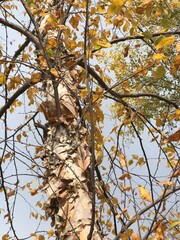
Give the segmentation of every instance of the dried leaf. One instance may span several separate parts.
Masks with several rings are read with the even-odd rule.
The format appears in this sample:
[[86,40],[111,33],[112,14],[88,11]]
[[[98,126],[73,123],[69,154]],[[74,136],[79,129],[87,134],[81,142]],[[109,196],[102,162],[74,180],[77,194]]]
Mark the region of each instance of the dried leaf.
[[126,178],[131,179],[132,177],[129,173],[126,173],[122,174],[119,178],[120,180],[124,180]]
[[180,169],[176,170],[172,175],[171,178],[175,178],[179,176],[180,176]]
[[15,190],[12,190],[6,194],[8,195],[6,196],[10,197],[14,195],[15,195]]
[[125,186],[120,186],[121,190],[124,191],[130,191],[131,187],[132,186],[127,186],[123,187]]
[[21,140],[21,134],[18,134],[16,138],[17,138],[18,142],[22,141]]
[[166,142],[176,142],[180,140],[180,129],[173,134],[168,137],[165,141]]

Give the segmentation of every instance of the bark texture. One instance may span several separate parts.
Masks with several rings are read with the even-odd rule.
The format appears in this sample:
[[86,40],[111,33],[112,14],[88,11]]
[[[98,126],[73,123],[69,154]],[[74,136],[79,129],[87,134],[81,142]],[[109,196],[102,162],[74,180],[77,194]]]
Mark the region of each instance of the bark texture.
[[[47,15],[38,21],[40,21],[39,27],[41,35],[43,36],[43,46],[45,50],[50,49],[49,42],[56,43],[52,48],[57,53],[56,60],[51,57],[49,59],[49,66],[42,52],[38,60],[41,69],[47,68],[46,72],[47,78],[45,81],[45,91],[48,99],[43,103],[41,107],[48,122],[47,137],[45,144],[45,156],[43,160],[46,171],[45,175],[44,188],[47,194],[48,198],[45,208],[48,217],[52,218],[52,225],[55,226],[57,239],[63,239],[73,240],[77,239],[86,240],[90,231],[92,214],[91,210],[92,208],[90,180],[90,170],[91,156],[87,141],[87,129],[81,123],[81,116],[79,115],[78,98],[78,80],[75,74],[65,68],[62,59],[67,59],[66,52],[61,41],[60,30],[51,25],[51,14],[54,16],[63,13],[61,3],[54,3],[57,1],[38,1],[34,7],[46,10]],[[97,225],[95,224],[92,239],[102,239],[98,231]]]

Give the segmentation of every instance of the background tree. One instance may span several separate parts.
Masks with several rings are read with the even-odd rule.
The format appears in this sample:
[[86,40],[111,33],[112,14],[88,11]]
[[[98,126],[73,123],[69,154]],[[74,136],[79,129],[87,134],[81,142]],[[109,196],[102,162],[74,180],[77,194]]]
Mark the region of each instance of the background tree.
[[[179,98],[179,65],[180,61],[179,20],[180,3],[176,0],[163,0],[159,1],[147,0],[138,1],[126,0],[97,1],[79,0],[56,1],[50,0],[39,1],[31,0],[22,0],[16,1],[6,0],[0,2],[1,15],[0,20],[2,33],[0,55],[1,71],[0,75],[1,93],[1,107],[0,112],[2,129],[1,144],[1,198],[6,200],[1,209],[1,216],[10,228],[3,234],[2,239],[19,239],[30,238],[42,240],[46,238],[67,239],[179,239],[180,234],[179,191],[179,148],[180,132],[178,123],[180,119]],[[38,228],[24,236],[17,229],[18,202],[21,197],[30,207],[30,216],[38,221]],[[53,229],[42,229],[41,224],[47,218],[51,219]],[[45,211],[45,216],[37,208]]]

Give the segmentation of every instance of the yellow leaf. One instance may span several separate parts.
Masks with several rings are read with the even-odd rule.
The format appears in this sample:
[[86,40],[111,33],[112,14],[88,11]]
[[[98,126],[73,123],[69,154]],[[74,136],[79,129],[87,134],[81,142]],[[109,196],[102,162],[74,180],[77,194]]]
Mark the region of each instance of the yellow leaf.
[[126,119],[123,121],[124,125],[127,125],[131,123],[132,122],[131,118],[127,118],[129,119]]
[[144,188],[140,186],[138,188],[140,195],[140,197],[144,200],[151,202],[152,202],[152,197],[151,199],[149,191]]
[[122,153],[120,152],[116,155],[119,157],[119,161],[122,166],[122,167],[126,167],[127,165],[127,161],[125,155]]
[[41,73],[33,73],[31,77],[31,82],[34,83],[38,83],[41,79],[42,76]]
[[114,198],[113,196],[112,201],[114,204],[118,205],[118,200],[115,196]]
[[146,5],[150,3],[151,2],[153,1],[151,0],[142,0],[143,4]]
[[180,109],[177,109],[175,113],[176,116],[180,116]]
[[154,59],[161,60],[167,60],[169,58],[163,54],[154,54],[153,57]]
[[54,235],[54,230],[52,229],[48,231],[48,238],[49,238]]
[[174,184],[174,183],[167,180],[165,180],[163,181],[158,183],[158,184],[163,185],[165,185],[170,186]]
[[37,207],[42,208],[42,204],[39,200],[36,204],[36,206],[39,206]]
[[38,240],[45,240],[45,237],[42,235],[41,234],[38,238]]
[[134,154],[132,154],[133,159],[138,159],[139,158],[138,155]]
[[42,9],[40,8],[38,9],[33,9],[32,11],[32,15],[36,15],[42,12]]
[[6,82],[6,75],[4,73],[0,73],[0,85],[4,85]]
[[31,189],[30,192],[31,195],[33,196],[37,194],[38,193],[38,189]]
[[139,234],[134,234],[134,233],[131,235],[132,239],[133,240],[140,240],[140,238]]
[[126,2],[126,0],[110,0],[111,4],[115,5],[113,6],[122,7]]
[[180,220],[176,220],[178,221],[173,221],[169,228],[169,230],[170,230],[177,226],[178,225],[180,225]]
[[6,240],[10,239],[8,234],[6,234],[2,236],[2,240]]
[[112,226],[112,222],[111,221],[107,221],[106,226],[109,228],[113,227]]
[[144,158],[143,157],[139,158],[139,159],[136,165],[143,166],[145,162]]
[[106,212],[109,216],[110,216],[112,212],[111,211],[109,208]]
[[25,53],[23,53],[22,56],[22,60],[25,62],[29,59],[30,55]]
[[95,50],[97,50],[101,48],[108,48],[112,46],[110,42],[106,41],[100,41],[96,43],[94,47]]
[[37,89],[33,87],[29,88],[27,91],[27,95],[30,101],[28,105],[30,105],[34,103],[34,99],[36,95],[37,91]]
[[171,45],[176,39],[176,37],[172,36],[164,38],[154,47],[157,49],[163,48]]
[[108,8],[108,13],[111,14],[116,14],[123,6],[126,2],[126,0],[111,0],[111,3]]
[[99,11],[97,12],[101,14],[106,12],[105,5],[103,4],[98,4],[97,10]]
[[179,53],[180,51],[180,41],[178,41],[176,45],[176,49]]
[[70,21],[69,21],[73,28],[76,28],[74,29],[78,30],[78,26],[80,21],[81,23],[82,19],[79,14],[75,14],[77,15],[71,17]]
[[50,71],[53,76],[58,77],[59,77],[59,73],[58,72],[55,68],[51,68]]

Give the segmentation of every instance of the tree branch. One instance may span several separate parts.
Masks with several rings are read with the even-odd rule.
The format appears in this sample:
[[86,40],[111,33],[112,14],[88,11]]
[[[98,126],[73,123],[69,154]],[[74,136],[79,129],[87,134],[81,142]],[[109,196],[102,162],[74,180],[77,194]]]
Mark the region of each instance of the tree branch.
[[[129,36],[115,39],[109,42],[112,44],[113,44],[126,41],[129,40],[133,40],[142,39],[140,40],[146,39],[146,37],[142,35],[138,35],[134,36]],[[180,34],[180,31],[170,31],[166,32],[161,32],[153,33],[152,36],[155,37],[162,35],[166,35],[164,36],[174,34],[176,34],[174,35],[179,34]]]
[[8,100],[6,104],[0,109],[0,119],[2,116],[11,105],[16,99],[17,98],[23,93],[30,87],[33,85],[34,85],[34,83],[28,82],[26,82],[23,86],[18,89]]
[[[147,97],[151,97],[156,98],[167,103],[172,105],[177,109],[179,109],[179,106],[173,101],[164,97],[160,96],[156,94],[151,93],[147,93],[129,94],[120,94],[116,92],[113,90],[112,89],[118,85],[116,84],[112,87],[108,87],[108,86],[103,80],[94,70],[94,69],[89,66],[88,65],[88,70],[92,77],[94,77],[102,88],[103,88],[109,93],[113,96],[121,99],[126,98],[132,98]],[[80,62],[77,64],[83,68],[85,68],[85,66],[84,62]],[[138,73],[135,74],[139,74],[139,71]],[[134,73],[133,77],[135,75]]]
[[1,24],[11,28],[12,29],[18,31],[20,33],[21,33],[34,43],[37,47],[38,48],[40,48],[41,47],[38,40],[31,32],[26,29],[15,24],[11,22],[7,21],[2,18],[0,18],[0,22]]
[[127,226],[122,227],[121,231],[118,234],[113,240],[118,240],[120,238],[120,234],[125,232],[135,221],[138,217],[139,217],[144,213],[146,212],[151,208],[157,204],[162,201],[170,195],[180,190],[180,186],[176,187],[178,188],[174,188],[170,191],[165,194],[164,194],[155,201],[147,206],[145,208],[138,212],[138,214],[137,214],[131,218],[131,220],[125,225]]

